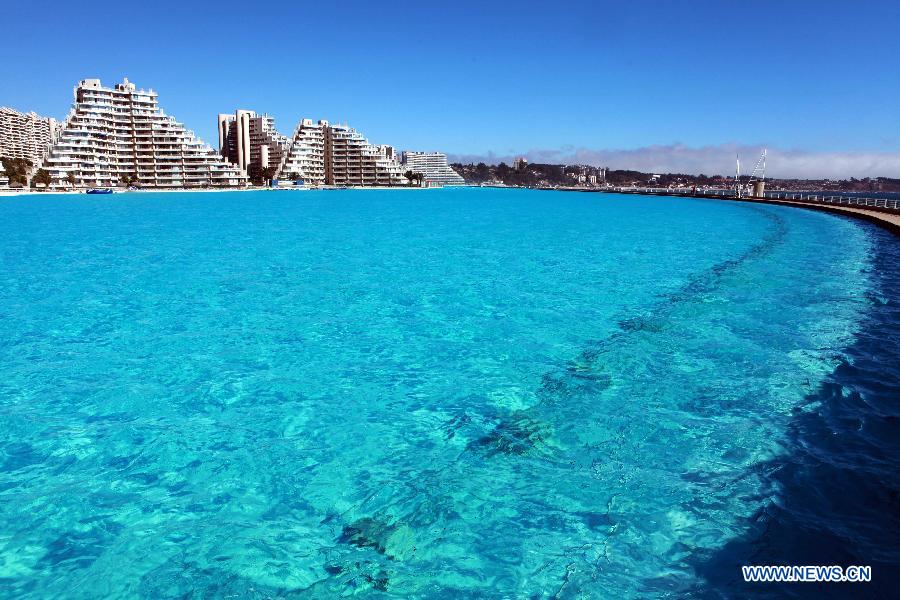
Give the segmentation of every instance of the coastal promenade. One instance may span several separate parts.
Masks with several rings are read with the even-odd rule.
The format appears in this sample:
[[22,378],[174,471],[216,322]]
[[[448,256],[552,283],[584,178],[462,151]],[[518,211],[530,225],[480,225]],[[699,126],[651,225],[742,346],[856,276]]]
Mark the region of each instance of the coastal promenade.
[[666,190],[616,189],[560,188],[539,188],[543,189],[555,189],[561,191],[571,191],[647,195],[674,197],[687,197],[717,200],[760,203],[790,206],[799,208],[823,211],[869,221],[886,229],[900,236],[900,210],[874,206],[864,207],[841,204],[835,204],[802,199],[767,198],[749,197],[739,198],[718,193],[694,193],[674,192]]

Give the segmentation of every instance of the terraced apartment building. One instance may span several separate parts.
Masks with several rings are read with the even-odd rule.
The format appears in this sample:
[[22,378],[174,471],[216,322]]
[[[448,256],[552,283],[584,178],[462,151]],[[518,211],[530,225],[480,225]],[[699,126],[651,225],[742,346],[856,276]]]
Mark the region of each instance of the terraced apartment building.
[[194,188],[243,186],[248,179],[240,169],[224,160],[221,156],[158,106],[158,94],[151,90],[138,89],[126,79],[112,88],[104,87],[98,78],[81,80],[74,88],[74,104],[43,166],[50,171],[53,188],[71,188],[70,174],[76,185],[92,187],[111,187],[130,179],[143,188]]
[[465,180],[449,166],[446,155],[439,152],[419,152],[405,151],[402,156],[403,168],[423,175],[427,185],[439,185],[444,186],[465,185]]
[[30,161],[34,170],[43,161],[58,131],[58,122],[52,118],[42,117],[33,112],[22,113],[8,107],[0,107],[0,157],[23,159]]
[[336,125],[324,120],[301,119],[292,137],[289,149],[277,172],[278,179],[300,179],[310,186],[334,186],[365,187],[402,185],[405,181],[400,164],[392,147],[372,145],[361,133],[346,125]]
[[337,186],[387,186],[402,185],[405,181],[400,163],[396,159],[395,154],[390,146],[378,146],[370,144],[362,134],[347,125],[330,125],[326,128],[325,147],[326,164],[325,169],[326,184]]
[[308,186],[315,187],[326,185],[326,164],[325,155],[326,131],[329,125],[328,121],[322,120],[314,123],[312,119],[301,119],[294,131],[289,148],[278,170],[278,177],[284,179],[303,180]]

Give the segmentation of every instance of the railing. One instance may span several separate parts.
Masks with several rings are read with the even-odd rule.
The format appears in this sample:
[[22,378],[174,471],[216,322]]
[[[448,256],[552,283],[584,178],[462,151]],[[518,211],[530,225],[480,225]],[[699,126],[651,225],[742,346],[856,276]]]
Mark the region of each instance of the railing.
[[[791,192],[771,191],[765,193],[765,198],[801,202],[820,203],[900,211],[900,200],[894,199],[815,194],[800,192]],[[734,197],[735,191],[730,189],[723,190],[719,189],[693,190],[689,188],[648,188],[626,187],[613,187],[610,191],[630,193],[644,193],[691,196],[711,196]],[[744,198],[753,199],[751,195]]]
[[810,194],[783,192],[770,192],[765,194],[765,198],[792,200],[803,202],[812,202],[864,207],[877,208],[881,208],[893,210],[900,210],[900,200],[894,199],[877,198],[846,196],[829,196],[814,194]]

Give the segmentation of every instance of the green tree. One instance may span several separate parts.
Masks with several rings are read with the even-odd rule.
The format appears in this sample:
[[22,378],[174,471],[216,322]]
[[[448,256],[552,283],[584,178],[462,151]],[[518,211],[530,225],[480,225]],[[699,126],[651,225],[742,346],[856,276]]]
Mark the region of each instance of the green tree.
[[492,176],[491,169],[484,163],[480,161],[475,168],[475,177],[478,182],[482,182],[489,181]]
[[121,176],[119,180],[124,186],[128,187],[137,185],[139,183],[139,179],[136,173],[130,174],[125,174]]
[[77,180],[75,173],[70,171],[67,176],[66,179],[70,185],[74,190]]
[[261,174],[264,181],[268,183],[274,178],[275,173],[275,169],[272,167],[267,167],[262,169]]
[[50,173],[46,169],[40,168],[35,174],[33,178],[34,184],[38,185],[42,185],[46,188],[51,184],[52,180]]
[[416,179],[416,175],[412,170],[408,170],[404,173],[404,177],[408,180],[408,186],[412,186],[413,181]]
[[27,185],[28,174],[33,166],[30,160],[19,158],[3,157],[1,160],[5,176],[8,178],[10,186],[14,187]]
[[263,170],[258,166],[254,165],[250,165],[247,171],[248,177],[251,184],[256,186],[263,185],[264,181],[263,174]]

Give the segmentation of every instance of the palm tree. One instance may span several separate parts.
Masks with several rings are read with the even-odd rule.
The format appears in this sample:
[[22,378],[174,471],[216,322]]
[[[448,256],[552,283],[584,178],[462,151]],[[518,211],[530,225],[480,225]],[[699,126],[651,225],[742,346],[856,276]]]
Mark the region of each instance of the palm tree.
[[67,176],[66,179],[74,191],[76,183],[77,180],[75,174],[75,173],[70,171]]
[[121,175],[119,180],[122,185],[126,187],[136,186],[140,180],[135,172],[131,174],[125,174]]
[[411,186],[416,177],[417,174],[410,170],[407,170],[404,175],[406,177],[408,181],[408,185]]

